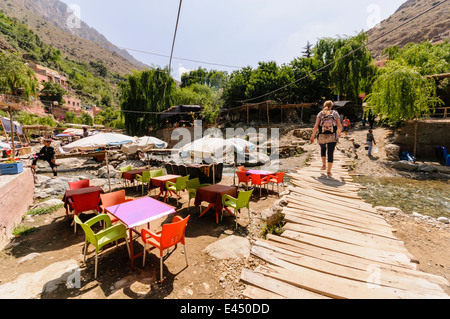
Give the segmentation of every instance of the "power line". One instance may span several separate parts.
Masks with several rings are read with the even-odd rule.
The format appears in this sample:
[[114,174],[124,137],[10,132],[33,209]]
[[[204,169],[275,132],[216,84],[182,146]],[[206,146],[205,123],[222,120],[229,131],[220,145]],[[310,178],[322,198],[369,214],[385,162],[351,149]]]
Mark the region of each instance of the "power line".
[[299,79],[272,91],[256,97],[248,99],[237,101],[242,103],[252,101],[270,95],[286,88],[297,83],[310,76],[334,64],[350,55],[374,42],[398,29],[402,27],[408,23],[416,19],[432,10],[446,2],[448,0],[443,0],[424,11],[412,18],[408,20],[396,27],[382,34],[376,38],[372,40],[349,52],[336,60],[333,61],[314,71],[313,71]]
[[165,83],[162,99],[162,103],[164,102],[165,94],[167,86],[168,80],[170,76],[171,70],[171,66],[172,60],[176,37],[178,26],[181,9],[182,4],[182,0],[180,0],[179,6],[176,23],[173,39],[169,64],[168,70],[169,76],[166,80]]

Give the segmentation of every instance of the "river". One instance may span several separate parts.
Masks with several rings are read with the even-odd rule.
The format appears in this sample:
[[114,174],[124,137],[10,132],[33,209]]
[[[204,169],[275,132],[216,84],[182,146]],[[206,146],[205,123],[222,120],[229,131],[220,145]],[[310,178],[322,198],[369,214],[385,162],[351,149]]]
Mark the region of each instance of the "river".
[[361,190],[359,194],[365,201],[375,206],[391,206],[399,208],[404,212],[411,214],[415,212],[436,218],[442,216],[450,218],[450,185],[448,180],[417,180],[400,177],[391,178],[363,176],[364,177],[355,177],[354,181],[367,188]]

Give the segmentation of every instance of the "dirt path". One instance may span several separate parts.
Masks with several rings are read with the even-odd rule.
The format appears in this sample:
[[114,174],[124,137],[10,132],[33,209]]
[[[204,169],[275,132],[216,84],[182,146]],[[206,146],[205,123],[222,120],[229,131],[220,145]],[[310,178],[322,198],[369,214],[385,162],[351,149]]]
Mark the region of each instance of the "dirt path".
[[[183,193],[177,213],[182,216],[192,215],[186,232],[189,267],[186,267],[182,248],[178,247],[164,262],[165,282],[161,285],[156,282],[159,277],[159,259],[153,252],[147,256],[146,265],[142,268],[141,259],[137,259],[135,271],[131,271],[126,248],[123,244],[106,250],[99,259],[98,280],[94,279],[94,257],[92,245],[89,251],[87,263],[83,265],[82,249],[84,245],[84,233],[79,229],[75,235],[63,208],[48,215],[38,216],[25,220],[24,224],[36,227],[37,231],[31,234],[14,239],[11,246],[0,253],[0,285],[15,281],[21,274],[36,272],[53,263],[73,259],[80,265],[81,275],[81,288],[69,288],[61,284],[56,290],[35,297],[64,299],[68,298],[111,299],[119,298],[220,299],[235,299],[242,298],[243,285],[239,280],[242,268],[256,266],[260,261],[252,256],[248,258],[222,260],[210,256],[203,250],[210,244],[231,235],[245,237],[251,240],[261,236],[261,231],[264,225],[260,218],[260,212],[269,207],[279,198],[275,191],[267,194],[263,191],[263,197],[255,196],[251,203],[251,224],[247,226],[246,214],[241,226],[236,230],[234,217],[225,215],[221,223],[216,224],[214,213],[209,213],[198,219],[199,208],[188,209],[187,194]],[[438,228],[419,221],[405,214],[385,216],[396,230],[395,235],[405,242],[406,247],[419,261],[418,269],[440,275],[450,280],[450,232],[448,228]],[[387,131],[379,127],[374,132],[378,147],[374,151],[374,158],[370,159],[364,153],[365,130],[349,132],[362,147],[358,150],[358,157],[355,173],[382,176],[391,176],[398,173],[385,164],[382,154]],[[285,170],[300,167],[306,162],[310,153],[318,150],[317,144],[311,145],[304,145],[305,153],[300,156],[282,159],[280,169]],[[127,189],[127,197],[141,197],[140,190],[136,192],[134,187]],[[347,139],[341,139],[337,150],[345,150],[350,143]],[[157,231],[166,220],[162,219],[152,223],[151,228]],[[230,185],[234,182],[231,177],[224,177],[221,183]],[[142,245],[138,242],[134,249],[141,251]],[[170,199],[169,204],[176,205],[175,199]],[[289,134],[283,137],[288,140],[292,138]],[[450,294],[450,290],[445,286],[446,292]],[[83,219],[91,217],[87,215]]]

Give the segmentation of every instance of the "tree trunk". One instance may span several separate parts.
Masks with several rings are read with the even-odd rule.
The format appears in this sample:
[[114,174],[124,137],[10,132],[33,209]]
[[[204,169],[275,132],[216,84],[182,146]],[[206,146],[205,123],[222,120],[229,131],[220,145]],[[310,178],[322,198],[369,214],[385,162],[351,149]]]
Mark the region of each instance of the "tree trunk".
[[416,118],[414,121],[414,150],[413,163],[417,162],[416,161],[417,148],[418,140],[418,121]]

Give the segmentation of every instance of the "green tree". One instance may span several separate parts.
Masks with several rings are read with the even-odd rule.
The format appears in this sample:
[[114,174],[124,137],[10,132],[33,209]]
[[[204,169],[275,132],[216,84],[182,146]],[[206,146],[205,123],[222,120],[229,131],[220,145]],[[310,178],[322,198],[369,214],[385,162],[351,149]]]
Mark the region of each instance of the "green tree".
[[64,98],[63,98],[66,93],[66,91],[62,88],[60,84],[55,82],[43,82],[43,87],[40,92],[40,99],[44,101],[57,101],[60,105],[64,104]]
[[158,113],[163,111],[170,107],[176,87],[175,81],[171,78],[166,70],[157,68],[155,69],[142,71],[140,72],[134,71],[133,74],[127,76],[127,80],[119,84],[120,90],[120,104],[124,119],[126,130],[133,135],[144,135],[148,133],[149,126],[159,127],[158,117]]
[[253,71],[252,67],[244,67],[244,68],[232,72],[226,85],[224,89],[223,96],[224,103],[229,107],[235,107],[241,105],[240,100],[244,100],[246,97],[246,93],[248,84]]
[[210,87],[219,88],[223,87],[226,83],[228,76],[227,72],[223,71],[211,70],[209,71],[200,67],[196,70],[194,70],[184,74],[181,77],[181,88],[189,87],[194,84],[206,85]]
[[422,76],[416,68],[402,65],[394,61],[387,64],[375,81],[372,88],[372,93],[369,94],[366,100],[369,107],[375,114],[379,115],[382,120],[393,126],[396,126],[405,121],[414,119],[416,131],[414,145],[414,159],[416,154],[417,142],[417,119],[423,116],[427,116],[431,112],[433,107],[441,101],[436,95],[436,87],[433,80],[429,80]]
[[36,96],[38,82],[34,71],[24,64],[19,54],[13,53],[0,52],[0,88],[2,92],[14,95],[22,94],[22,96],[28,99],[32,96]]

